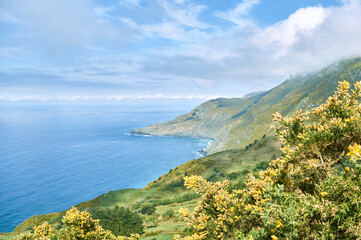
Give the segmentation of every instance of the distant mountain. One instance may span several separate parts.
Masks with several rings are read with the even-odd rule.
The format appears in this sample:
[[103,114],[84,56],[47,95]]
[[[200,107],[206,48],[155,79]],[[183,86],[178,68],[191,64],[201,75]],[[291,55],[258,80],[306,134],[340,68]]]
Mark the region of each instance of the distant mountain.
[[354,58],[340,61],[316,73],[292,78],[286,81],[280,85],[266,92],[246,98],[221,98],[208,101],[200,105],[187,114],[182,115],[171,121],[149,126],[139,129],[134,129],[131,133],[138,134],[143,134],[192,137],[209,138],[214,140],[212,144],[207,149],[209,153],[213,153],[225,150],[236,149],[242,148],[260,138],[265,134],[267,135],[273,133],[269,128],[272,122],[272,113],[279,112],[283,115],[289,115],[299,109],[309,109],[325,101],[327,97],[333,94],[337,87],[339,81],[346,80],[352,83],[361,80],[361,58]]

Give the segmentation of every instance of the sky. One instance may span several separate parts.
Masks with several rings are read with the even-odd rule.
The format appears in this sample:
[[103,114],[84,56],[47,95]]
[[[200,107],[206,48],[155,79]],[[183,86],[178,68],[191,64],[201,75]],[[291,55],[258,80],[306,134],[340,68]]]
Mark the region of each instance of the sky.
[[317,71],[340,59],[361,56],[361,0],[170,0],[0,0],[0,100],[62,100],[66,101],[93,100],[114,101],[148,99],[209,99],[219,97],[241,97],[247,93],[271,89],[292,76]]

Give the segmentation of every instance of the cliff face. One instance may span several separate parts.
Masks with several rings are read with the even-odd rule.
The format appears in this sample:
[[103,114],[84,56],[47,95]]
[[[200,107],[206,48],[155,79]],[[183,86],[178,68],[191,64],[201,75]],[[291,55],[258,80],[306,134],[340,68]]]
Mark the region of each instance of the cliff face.
[[338,62],[316,73],[290,79],[271,90],[248,98],[234,98],[230,99],[222,98],[208,101],[200,105],[187,114],[182,115],[171,121],[149,126],[139,129],[134,129],[131,133],[138,134],[144,134],[209,138],[214,139],[212,144],[208,147],[207,151],[213,153],[225,150],[242,148],[258,139],[262,138],[264,134],[268,135],[272,132],[269,128],[272,122],[272,113],[279,112],[283,115],[289,115],[299,109],[309,109],[322,102],[336,90],[338,81],[346,80],[353,83],[361,80],[361,58],[355,58]]

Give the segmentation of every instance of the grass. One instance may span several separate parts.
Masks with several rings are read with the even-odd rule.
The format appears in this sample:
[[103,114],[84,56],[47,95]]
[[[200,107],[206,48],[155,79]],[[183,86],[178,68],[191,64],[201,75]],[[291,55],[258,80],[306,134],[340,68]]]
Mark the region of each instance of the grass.
[[141,237],[142,240],[169,240],[173,239],[173,234],[163,233],[159,233],[161,234],[144,237]]
[[0,233],[0,240],[6,240],[11,239],[11,238],[16,236],[16,235],[9,233]]

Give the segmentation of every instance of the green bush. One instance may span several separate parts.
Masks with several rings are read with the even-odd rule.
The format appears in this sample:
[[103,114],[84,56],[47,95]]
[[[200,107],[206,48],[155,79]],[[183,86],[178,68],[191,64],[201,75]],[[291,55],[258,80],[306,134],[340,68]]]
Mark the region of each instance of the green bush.
[[264,170],[268,168],[268,163],[269,165],[270,161],[263,161],[261,162],[256,164],[256,166],[255,166],[257,170]]
[[148,205],[144,205],[141,209],[140,211],[142,214],[151,215],[155,213],[156,209],[154,205],[152,205],[146,204]]
[[184,181],[182,178],[182,180],[175,182],[174,182],[167,184],[162,185],[160,188],[161,191],[171,191],[171,192],[176,190],[178,188],[184,189]]
[[143,234],[143,225],[141,217],[136,213],[131,211],[130,209],[116,206],[115,208],[111,209],[97,210],[92,213],[93,217],[100,220],[100,224],[105,230],[109,230],[115,235],[130,236],[130,234]]
[[162,216],[168,218],[173,217],[174,213],[174,211],[169,209],[169,211],[168,209],[165,213],[164,212]]
[[251,172],[247,169],[243,170],[241,173],[242,175],[246,175],[250,173]]
[[231,180],[236,180],[240,174],[239,172],[233,172],[229,174],[227,174],[227,178]]

